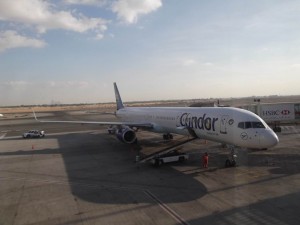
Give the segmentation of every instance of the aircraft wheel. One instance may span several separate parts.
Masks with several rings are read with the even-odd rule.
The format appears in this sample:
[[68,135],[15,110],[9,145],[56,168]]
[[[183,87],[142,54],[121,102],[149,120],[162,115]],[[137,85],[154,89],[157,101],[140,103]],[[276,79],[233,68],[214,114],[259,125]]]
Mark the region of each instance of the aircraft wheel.
[[168,135],[167,134],[163,134],[163,138],[164,140],[168,140]]
[[231,166],[231,162],[228,158],[225,162],[225,167],[230,167]]
[[162,165],[163,163],[164,162],[160,159],[155,159],[155,166],[158,167]]
[[236,166],[236,161],[234,159],[231,163],[231,166],[234,167]]
[[185,161],[185,157],[183,156],[179,157],[179,161],[178,159],[179,162],[184,162]]
[[235,167],[236,165],[236,161],[235,160],[231,160],[227,159],[225,162],[225,167]]
[[173,135],[169,133],[165,134],[163,134],[163,139],[166,140],[172,140],[173,139]]

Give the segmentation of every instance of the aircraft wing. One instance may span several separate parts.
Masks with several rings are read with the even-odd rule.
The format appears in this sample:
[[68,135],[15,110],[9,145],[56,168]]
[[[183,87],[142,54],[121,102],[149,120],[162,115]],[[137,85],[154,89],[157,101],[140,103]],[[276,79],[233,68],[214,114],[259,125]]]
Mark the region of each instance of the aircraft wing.
[[110,125],[123,126],[121,125],[127,126],[143,128],[152,128],[153,126],[153,124],[149,123],[129,122],[109,122],[91,121],[61,121],[43,120],[39,120],[36,116],[35,112],[33,112],[34,116],[36,121],[44,123],[64,123],[81,124],[87,124],[104,125]]

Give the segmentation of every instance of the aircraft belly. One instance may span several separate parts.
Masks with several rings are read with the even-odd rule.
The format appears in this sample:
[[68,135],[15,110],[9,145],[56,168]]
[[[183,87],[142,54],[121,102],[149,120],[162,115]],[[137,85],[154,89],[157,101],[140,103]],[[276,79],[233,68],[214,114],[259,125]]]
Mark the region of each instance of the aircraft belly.
[[203,131],[196,130],[195,132],[198,138],[203,139],[205,139],[213,141],[218,141],[219,139],[220,138],[218,133],[217,132],[213,132]]

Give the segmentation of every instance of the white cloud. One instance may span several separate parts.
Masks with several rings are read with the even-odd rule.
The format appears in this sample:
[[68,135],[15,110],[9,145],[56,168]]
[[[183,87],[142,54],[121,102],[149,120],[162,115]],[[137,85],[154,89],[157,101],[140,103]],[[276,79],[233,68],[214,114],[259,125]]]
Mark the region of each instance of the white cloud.
[[136,23],[139,16],[145,14],[147,14],[158,9],[158,8],[162,6],[162,1],[160,0],[118,0],[112,4],[112,11],[117,14],[118,18],[123,21],[129,24],[132,23]]
[[45,86],[47,88],[76,88],[74,89],[81,88],[79,89],[89,88],[90,84],[89,82],[85,81],[49,81],[47,82],[38,84],[41,86]]
[[187,60],[183,60],[182,65],[185,66],[191,66],[197,63],[196,62],[196,61],[192,59],[185,59]]
[[0,87],[2,90],[25,91],[31,92],[34,89],[47,90],[54,91],[62,89],[64,90],[75,89],[79,91],[80,90],[88,90],[91,88],[91,84],[87,81],[52,81],[34,82],[36,81],[31,82],[22,80],[13,80],[15,81],[10,81],[0,82]]
[[27,86],[31,85],[31,83],[27,81],[19,80],[15,81],[8,81],[0,83],[3,87],[4,86],[11,88],[27,87]]
[[69,4],[84,5],[100,6],[102,6],[106,5],[108,1],[106,0],[64,0],[65,3]]
[[81,14],[76,14],[69,11],[57,10],[55,6],[51,4],[48,1],[38,0],[14,1],[8,0],[0,0],[0,20],[13,22],[31,26],[33,26],[39,33],[43,33],[50,29],[60,29],[69,30],[82,33],[90,30],[100,32],[102,32],[106,30],[107,21],[103,19],[99,18],[88,18]]
[[294,64],[293,64],[289,67],[296,68],[300,68],[300,63],[296,63]]
[[14,48],[25,47],[41,48],[45,46],[47,44],[42,40],[40,40],[20,35],[15,31],[10,30],[6,30],[8,31],[0,32],[0,52],[2,52],[8,49]]
[[100,40],[104,38],[104,35],[100,33],[96,35],[94,39],[96,40]]
[[[107,29],[107,25],[111,21],[98,17],[96,18],[88,17],[79,12],[75,9],[64,10],[60,8],[62,4],[58,4],[56,1],[40,0],[24,0],[20,1],[0,0],[0,20],[1,24],[0,33],[0,53],[8,49],[22,47],[29,47],[40,48],[46,45],[45,41],[38,38],[43,34],[50,30],[58,30],[56,29],[71,31],[81,33],[93,33],[93,40],[100,40],[104,38],[104,33]],[[106,7],[109,5],[109,9],[116,13],[118,18],[127,23],[135,23],[140,15],[148,14],[162,6],[162,0],[116,0],[112,1],[104,0],[60,0],[69,6],[66,7],[68,8],[74,5],[86,5],[91,6]]]
[[209,62],[207,62],[202,64],[205,66],[213,66],[213,63]]

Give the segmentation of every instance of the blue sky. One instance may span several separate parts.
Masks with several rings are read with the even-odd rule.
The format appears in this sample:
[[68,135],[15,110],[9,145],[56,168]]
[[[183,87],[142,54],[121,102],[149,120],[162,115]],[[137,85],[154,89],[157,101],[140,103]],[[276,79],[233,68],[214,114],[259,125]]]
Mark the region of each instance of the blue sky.
[[197,0],[57,0],[50,1],[38,0],[15,1],[0,0],[0,105],[41,104],[48,104],[52,102],[71,103],[81,103],[114,101],[113,82],[117,82],[124,101],[203,98],[215,97],[219,98],[270,95],[299,95],[300,74],[300,1],[288,1],[264,0],[260,1],[220,0],[201,1]]

